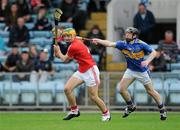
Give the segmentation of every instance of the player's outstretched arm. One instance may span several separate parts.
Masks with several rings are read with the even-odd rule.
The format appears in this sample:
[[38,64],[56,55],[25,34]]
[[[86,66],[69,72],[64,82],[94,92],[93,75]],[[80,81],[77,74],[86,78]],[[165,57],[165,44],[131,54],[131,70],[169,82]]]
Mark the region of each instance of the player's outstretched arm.
[[59,58],[64,62],[68,62],[70,59],[71,58],[67,56],[69,55],[63,55],[58,45],[54,45],[54,52],[55,56]]
[[115,47],[117,45],[115,44],[117,43],[113,42],[107,40],[95,39],[97,38],[93,39],[93,41],[95,44],[99,44],[103,45],[107,47]]

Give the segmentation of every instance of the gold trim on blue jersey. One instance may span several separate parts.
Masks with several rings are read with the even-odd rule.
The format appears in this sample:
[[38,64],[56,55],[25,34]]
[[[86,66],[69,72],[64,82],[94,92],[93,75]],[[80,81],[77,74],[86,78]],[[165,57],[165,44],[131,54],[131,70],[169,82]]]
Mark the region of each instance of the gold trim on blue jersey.
[[144,57],[144,55],[145,55],[143,50],[139,52],[131,52],[125,49],[124,48],[121,52],[126,56],[132,59],[136,59],[137,60]]
[[129,42],[131,44],[137,43],[141,44],[145,43],[145,42],[139,39],[135,39]]

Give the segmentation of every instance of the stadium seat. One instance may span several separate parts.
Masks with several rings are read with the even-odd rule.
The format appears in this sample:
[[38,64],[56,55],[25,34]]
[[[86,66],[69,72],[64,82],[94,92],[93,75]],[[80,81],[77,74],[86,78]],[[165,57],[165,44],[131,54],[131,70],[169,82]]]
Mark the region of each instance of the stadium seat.
[[30,38],[31,39],[33,39],[34,38],[33,31],[31,31],[29,32]]
[[55,87],[55,82],[51,81],[47,81],[49,82],[40,83],[39,86],[38,92],[39,96],[39,104],[52,104],[53,102],[53,98],[55,91],[54,93]]
[[6,37],[4,38],[3,39],[5,44],[7,45],[9,41],[9,39],[10,38]]
[[50,53],[51,48],[51,44],[47,44],[49,45],[45,45],[44,48],[47,48],[45,49],[49,50]]
[[3,104],[10,104],[10,103],[14,104],[18,104],[19,102],[20,87],[20,83],[12,83],[12,84],[9,82],[4,82],[3,95]]
[[30,82],[21,82],[20,95],[21,93],[21,104],[35,104],[36,103],[36,99],[35,101],[36,97],[37,89],[37,84],[34,84]]
[[163,88],[163,83],[162,79],[158,78],[152,78],[152,81],[154,89],[161,91]]
[[178,79],[179,78],[179,74],[177,73],[170,73],[166,74],[165,72],[164,76],[165,80],[168,79]]
[[2,56],[1,54],[0,59],[1,64],[2,63],[6,61],[7,57],[8,56]]
[[63,70],[63,71],[67,71],[67,72],[66,74],[66,72],[61,72],[62,70],[60,71],[58,71],[54,76],[53,74],[53,78],[52,76],[53,80],[55,80],[55,81],[60,79],[65,80],[67,80],[64,78],[68,76],[66,76],[67,74],[67,73],[72,72],[71,71],[73,70]]
[[158,45],[156,44],[150,46],[154,49],[157,49],[158,47]]
[[9,52],[11,51],[11,48],[6,46],[5,49],[8,53]]
[[179,83],[179,79],[175,78],[167,78],[164,82],[164,89],[167,97],[169,95],[169,91],[168,91],[170,86],[171,86],[172,83],[176,83],[175,84]]
[[7,31],[0,31],[0,36],[4,38],[9,38],[9,32]]
[[169,97],[168,95],[169,103],[170,104],[176,104],[176,105],[180,104],[180,82],[176,83],[174,83],[172,82],[169,87],[169,91],[168,89],[169,93]]
[[5,23],[0,23],[0,30],[4,30],[5,26]]
[[54,59],[54,63],[56,64],[63,63],[62,60],[56,57]]
[[73,71],[77,69],[77,65],[78,67],[77,63],[73,62],[69,63],[58,63],[54,64],[55,68],[56,71],[59,72],[62,70],[73,70]]
[[34,23],[27,23],[25,24],[28,29],[30,30],[34,27]]
[[37,45],[43,46],[44,44],[44,39],[46,38],[32,38],[34,39],[30,39],[30,43]]
[[51,38],[47,39],[49,38],[45,38],[44,41],[44,45],[42,46],[51,45],[53,41],[53,39]]
[[37,38],[44,37],[42,38],[46,37],[44,38],[50,38],[52,35],[50,31],[30,31],[31,38]]
[[56,81],[55,86],[55,103],[58,104],[63,104],[67,103],[67,100],[64,94],[64,89],[65,81],[63,80],[56,80],[55,83]]
[[174,70],[180,70],[180,62],[178,63],[173,63],[171,64],[171,68],[172,72]]
[[147,94],[145,89],[143,85],[143,84],[138,81],[135,81],[135,86],[134,99],[137,104],[143,104],[141,105],[148,104],[149,98],[148,99],[148,94]]
[[[167,102],[166,101],[166,98],[165,91],[163,87],[163,83],[162,79],[158,78],[152,78],[153,86],[156,91],[160,93],[160,94],[163,99],[163,101]],[[154,98],[149,99],[151,100],[151,104],[156,104],[154,100],[152,99]]]
[[38,37],[30,39],[30,43],[38,45],[44,48],[45,46],[53,44],[52,43],[52,39],[48,39],[44,37]]
[[66,80],[67,79],[75,72],[72,70],[61,70],[57,75],[58,77],[62,79],[62,78]]

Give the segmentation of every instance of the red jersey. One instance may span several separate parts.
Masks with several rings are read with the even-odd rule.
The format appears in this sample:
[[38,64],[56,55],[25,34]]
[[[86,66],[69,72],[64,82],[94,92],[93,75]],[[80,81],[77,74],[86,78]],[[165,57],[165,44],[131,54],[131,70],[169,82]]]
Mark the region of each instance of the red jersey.
[[85,44],[84,46],[84,43],[80,40],[75,38],[74,40],[69,47],[67,53],[68,56],[76,60],[77,60],[77,61],[79,65],[78,70],[82,73],[86,72],[86,71],[94,65],[97,63],[93,60],[93,59],[91,54],[90,54],[89,50]]

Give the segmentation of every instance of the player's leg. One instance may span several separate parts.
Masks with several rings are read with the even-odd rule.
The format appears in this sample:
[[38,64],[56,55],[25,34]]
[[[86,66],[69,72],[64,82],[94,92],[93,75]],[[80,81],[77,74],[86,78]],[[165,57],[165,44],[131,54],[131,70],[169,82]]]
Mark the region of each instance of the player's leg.
[[68,100],[70,106],[76,106],[76,104],[77,106],[76,101],[73,91],[74,88],[83,83],[83,80],[79,79],[76,77],[72,76],[67,82],[65,85],[64,90],[66,96]]
[[89,86],[88,89],[89,95],[92,101],[98,106],[101,111],[103,116],[102,117],[102,121],[109,121],[111,118],[110,113],[106,106],[104,102],[98,95],[98,86]]
[[158,105],[158,107],[160,111],[160,119],[162,120],[166,120],[167,116],[167,113],[164,105],[160,95],[153,87],[152,83],[148,83],[150,84],[146,84],[144,85],[147,92],[156,102]]
[[80,79],[75,76],[78,75],[78,72],[74,72],[76,73],[69,79],[65,85],[64,91],[67,98],[70,106],[71,106],[71,110],[68,114],[63,120],[69,120],[73,118],[73,117],[77,117],[81,114],[80,113],[77,106],[76,101],[76,99],[73,93],[74,88],[75,88],[79,85],[83,83],[83,80]]
[[161,103],[162,105],[162,100],[160,94],[153,88],[152,83],[148,83],[150,84],[146,84],[144,85],[147,93],[156,101],[156,103],[160,105]]
[[109,121],[111,118],[110,113],[106,106],[104,102],[98,95],[98,89],[100,82],[99,74],[99,70],[98,70],[97,66],[94,66],[88,70],[84,75],[84,79],[85,83],[88,87],[88,89],[89,95],[92,101],[98,106],[101,111],[103,116],[102,117],[102,121]]
[[167,117],[165,107],[160,95],[153,87],[151,79],[148,72],[145,72],[137,74],[137,79],[144,85],[147,92],[156,102],[157,103],[160,110],[160,112],[161,120],[165,120]]
[[126,106],[125,111],[123,115],[123,118],[127,117],[130,113],[134,111],[136,108],[133,102],[132,101],[130,94],[127,89],[129,86],[135,79],[133,76],[133,72],[132,71],[128,69],[128,71],[127,69],[123,77],[120,82],[119,89],[121,95],[125,101],[127,105],[127,108]]
[[[134,80],[134,78],[122,78],[119,85],[119,91],[121,95],[127,104],[127,105],[131,105],[132,103],[132,100],[130,94],[127,89],[129,86]],[[131,103],[129,103],[130,101]]]
[[98,93],[98,86],[89,86],[88,88],[88,92],[91,100],[95,103],[96,103],[96,104],[100,109],[102,112],[105,112],[107,109],[102,99],[99,98]]

